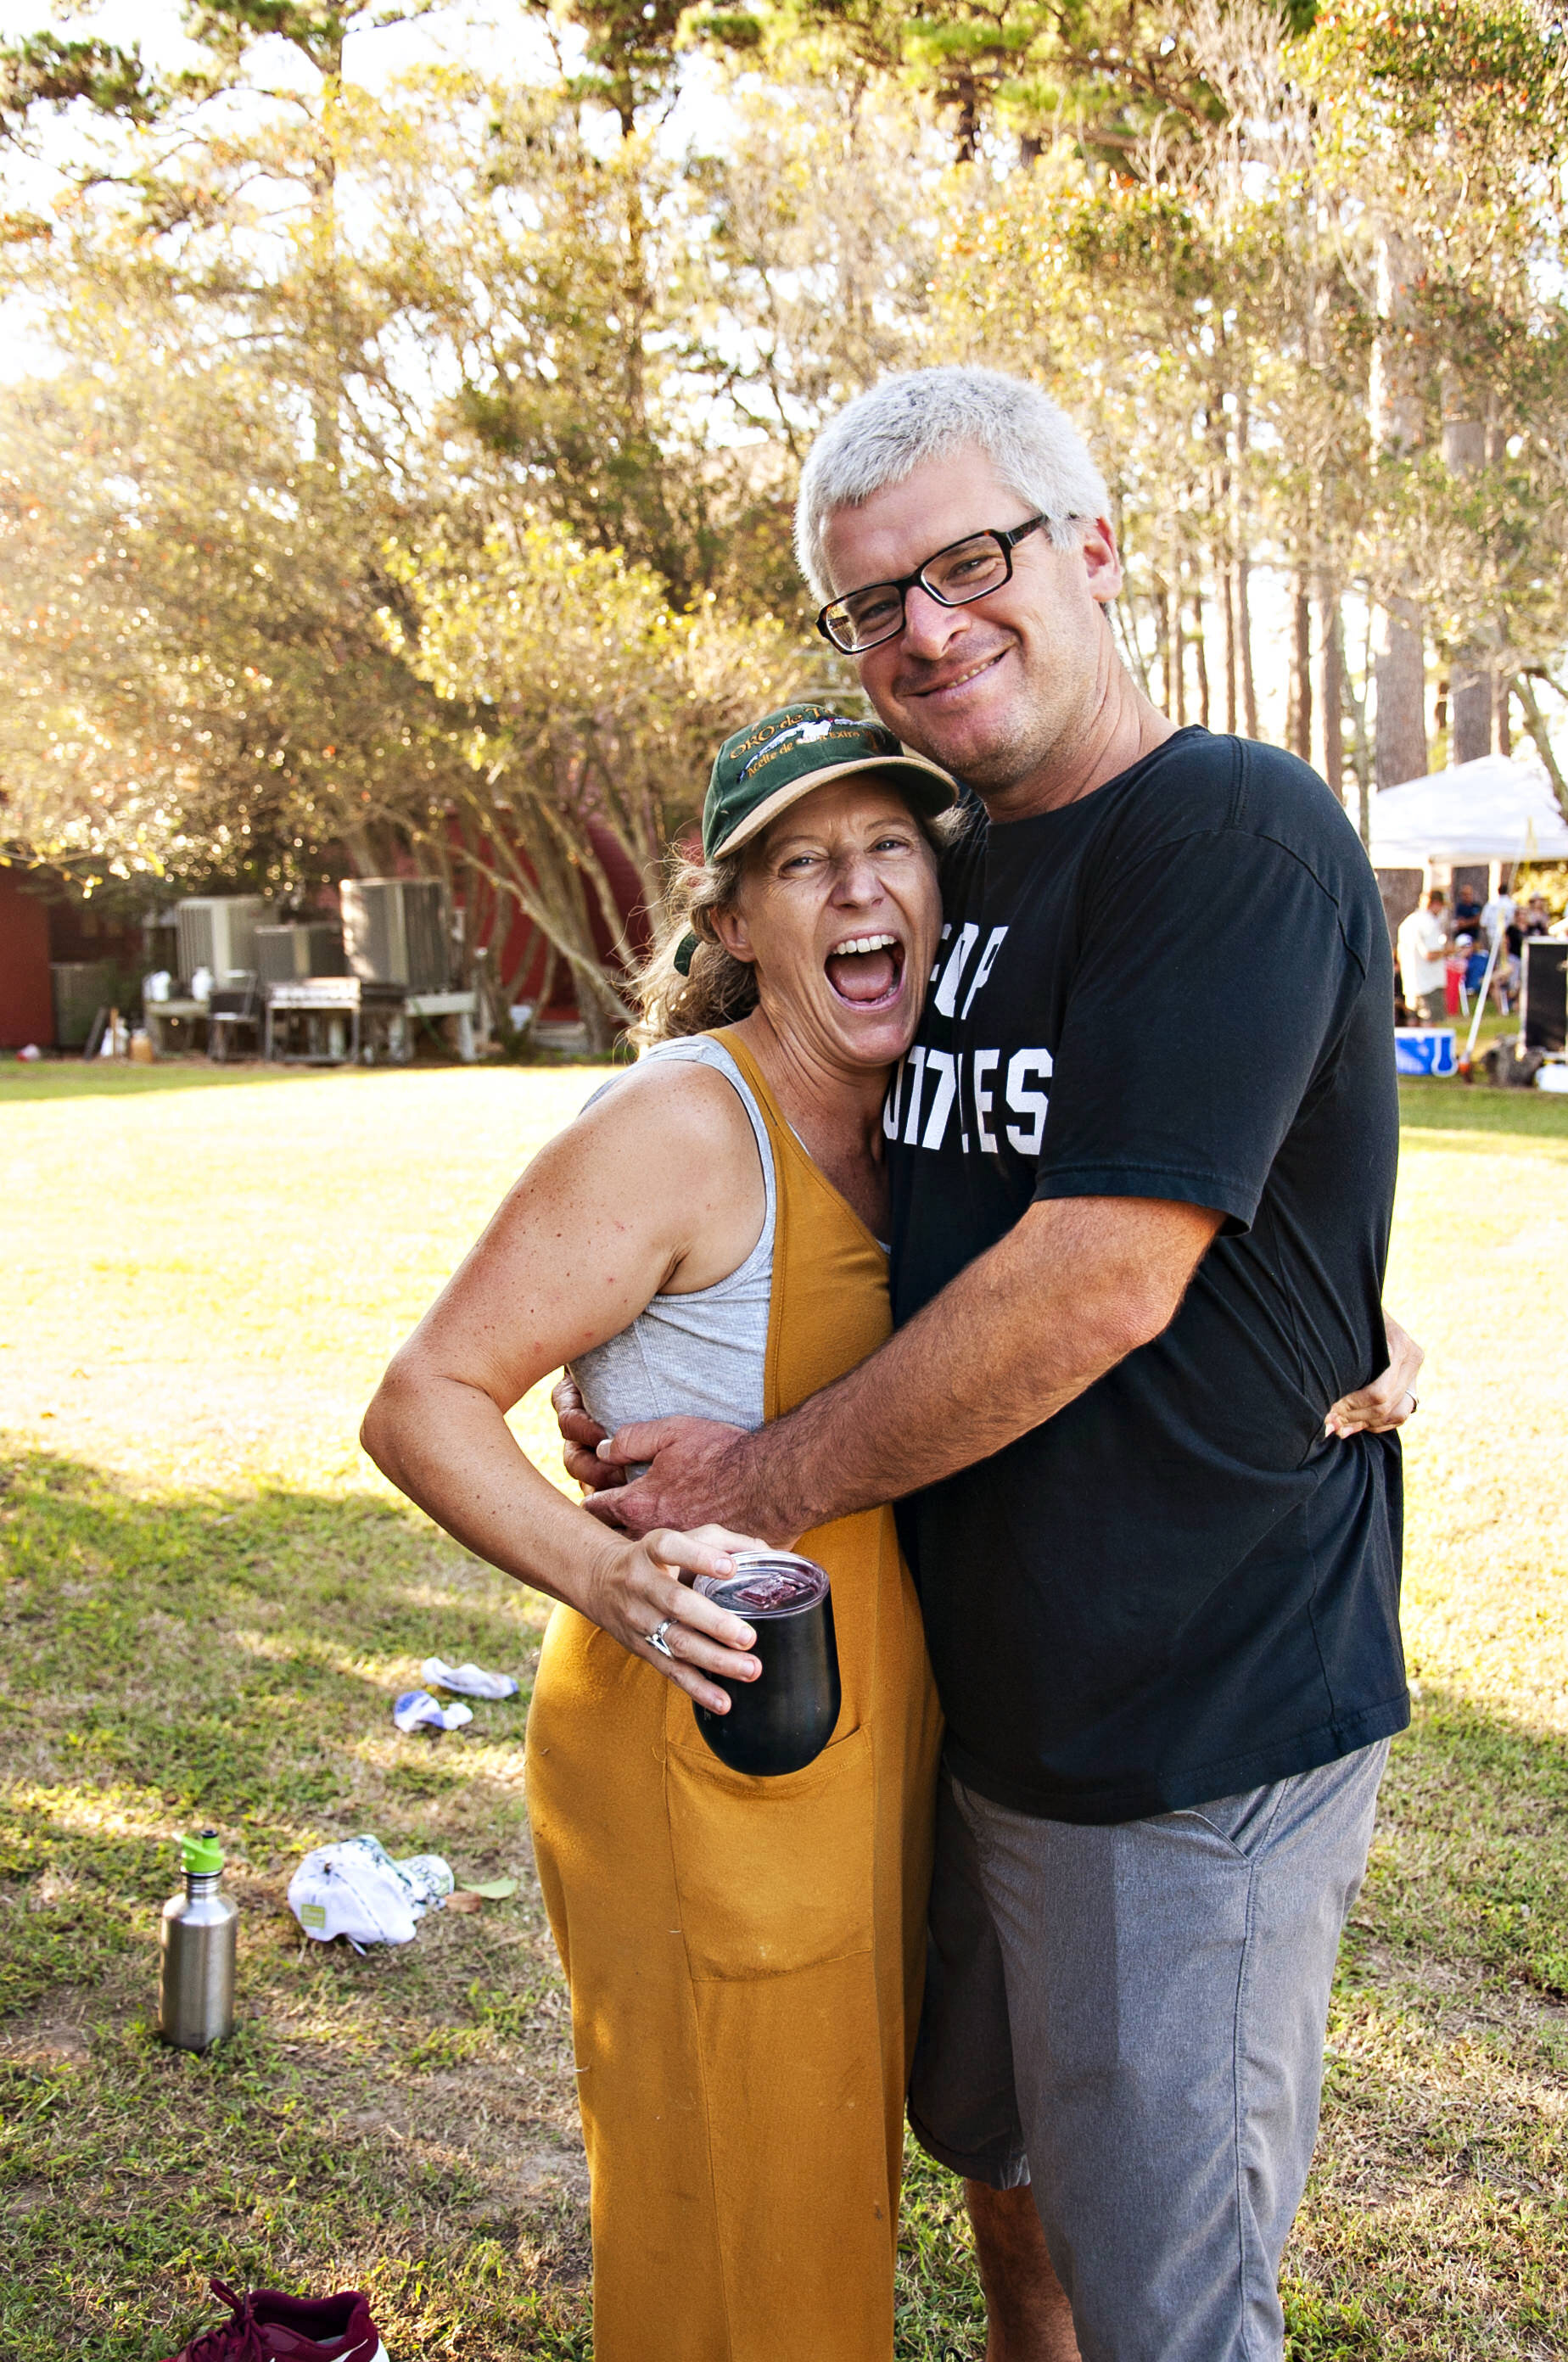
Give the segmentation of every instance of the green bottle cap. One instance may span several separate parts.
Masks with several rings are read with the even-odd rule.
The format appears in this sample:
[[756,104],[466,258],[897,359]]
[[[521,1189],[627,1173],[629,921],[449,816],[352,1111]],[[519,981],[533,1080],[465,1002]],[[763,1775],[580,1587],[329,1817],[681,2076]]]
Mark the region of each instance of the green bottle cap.
[[181,1856],[182,1868],[187,1875],[215,1875],[223,1870],[225,1857],[215,1830],[207,1829],[195,1836],[187,1836],[181,1840]]

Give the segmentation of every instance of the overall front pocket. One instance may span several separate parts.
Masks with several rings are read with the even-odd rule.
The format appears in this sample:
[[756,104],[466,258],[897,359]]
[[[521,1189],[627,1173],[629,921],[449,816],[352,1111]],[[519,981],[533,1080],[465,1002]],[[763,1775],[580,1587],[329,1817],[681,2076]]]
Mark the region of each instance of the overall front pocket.
[[690,1973],[696,1980],[769,1978],[873,1949],[874,1765],[869,1728],[863,1726],[831,1746],[804,1770],[771,1779],[734,1772],[699,1743],[667,1749],[666,1785],[674,1873]]

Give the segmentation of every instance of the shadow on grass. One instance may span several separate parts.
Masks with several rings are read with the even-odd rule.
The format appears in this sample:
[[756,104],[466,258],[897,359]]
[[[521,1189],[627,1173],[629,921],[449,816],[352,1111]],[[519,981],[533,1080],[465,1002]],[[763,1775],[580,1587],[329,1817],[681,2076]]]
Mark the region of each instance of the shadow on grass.
[[[0,1666],[8,1751],[0,1795],[0,2352],[17,2362],[146,2362],[213,2317],[204,2276],[301,2289],[367,2284],[392,2351],[587,2362],[586,2246],[563,2002],[528,1865],[521,1773],[522,1706],[480,1707],[474,1726],[433,1746],[392,1733],[390,1700],[429,1651],[531,1672],[541,1608],[384,1500],[277,1490],[140,1496],[82,1462],[21,1451],[0,1462]],[[1430,1690],[1392,1760],[1374,1865],[1343,1959],[1341,2007],[1394,2022],[1414,1981],[1480,1975],[1548,2004],[1568,1989],[1568,1746]],[[1314,2191],[1286,2280],[1292,2362],[1416,2355],[1433,2267],[1415,2268],[1399,2209],[1336,2195]],[[288,1871],[308,1843],[370,1827],[395,1850],[439,1849],[466,1875],[520,1874],[518,1902],[466,1920],[443,1913],[395,1954],[307,1944],[282,1906]],[[240,2025],[234,2040],[202,2060],[166,2051],[154,2036],[157,1906],[173,1886],[172,1834],[199,1816],[223,1832],[241,1910]],[[984,2347],[981,2314],[959,2184],[912,2154],[900,2254],[899,2362],[966,2362]],[[1359,2141],[1383,2150],[1400,2197],[1423,2174],[1434,2255],[1474,2236],[1430,2103],[1391,2046],[1382,2061],[1358,2053],[1352,2094]],[[1464,2288],[1444,2290],[1445,2355],[1490,2355],[1499,2296],[1472,2253]]]
[[[10,1748],[0,1819],[0,1877],[30,1879],[68,1860],[70,1903],[28,1910],[0,1941],[0,2009],[18,2006],[73,1959],[77,1972],[127,1940],[127,1919],[169,1888],[173,1835],[193,1822],[211,1824],[253,1876],[285,1871],[309,1845],[370,1827],[395,1851],[443,1850],[473,1876],[508,1847],[525,1846],[521,1749],[528,1682],[544,1604],[465,1556],[410,1513],[370,1496],[326,1496],[283,1489],[139,1497],[88,1465],[33,1451],[0,1466],[6,1583],[0,1594],[0,1653]],[[463,1733],[405,1737],[392,1727],[391,1703],[433,1652],[518,1671],[525,1683],[519,1700],[480,1707]]]
[[1412,1954],[1474,1964],[1523,1982],[1553,2002],[1568,2001],[1568,1744],[1560,1736],[1506,1720],[1454,1692],[1428,1684],[1419,1702],[1411,1731],[1395,1744],[1380,1801],[1379,1829],[1359,1918],[1372,1917],[1382,1939]]
[[[541,1606],[387,1502],[278,1490],[140,1497],[88,1465],[20,1451],[0,1462],[0,1668],[8,1750],[0,1793],[0,2351],[12,2362],[83,2354],[125,2362],[171,2351],[214,2312],[204,2279],[312,2290],[366,2284],[392,2352],[424,2354],[459,2336],[465,2354],[586,2357],[585,2244],[564,2004],[530,1870],[521,1775],[523,1716]],[[440,1850],[463,1876],[517,1875],[520,1894],[474,1918],[432,1914],[410,1946],[356,1954],[305,1940],[283,1905],[288,1873],[308,1844],[371,1828],[395,1851]],[[204,2059],[168,2051],[155,2036],[158,1906],[177,1883],[171,1838],[194,1821],[220,1829],[241,1915],[237,2035]],[[525,1678],[523,1700],[477,1707],[474,1724],[435,1743],[393,1731],[391,1701],[428,1652],[511,1668]]]

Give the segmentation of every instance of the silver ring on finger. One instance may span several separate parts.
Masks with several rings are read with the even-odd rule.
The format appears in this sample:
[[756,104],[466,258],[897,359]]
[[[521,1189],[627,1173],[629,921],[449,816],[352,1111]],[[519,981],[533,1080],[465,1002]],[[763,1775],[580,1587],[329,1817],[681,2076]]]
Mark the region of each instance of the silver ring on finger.
[[664,1657],[673,1661],[674,1653],[665,1638],[674,1619],[666,1617],[653,1631],[646,1636],[649,1645]]

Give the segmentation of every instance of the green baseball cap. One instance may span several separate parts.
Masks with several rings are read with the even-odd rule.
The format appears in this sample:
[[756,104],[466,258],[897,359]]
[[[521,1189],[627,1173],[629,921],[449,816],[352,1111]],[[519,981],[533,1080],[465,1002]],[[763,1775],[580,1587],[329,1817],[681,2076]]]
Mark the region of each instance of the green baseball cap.
[[877,723],[842,714],[823,703],[798,702],[775,711],[725,740],[715,759],[703,809],[702,844],[707,858],[738,851],[793,802],[831,781],[859,771],[873,770],[891,777],[916,811],[933,815],[955,803],[959,790],[952,778],[935,765],[906,750],[894,733]]

